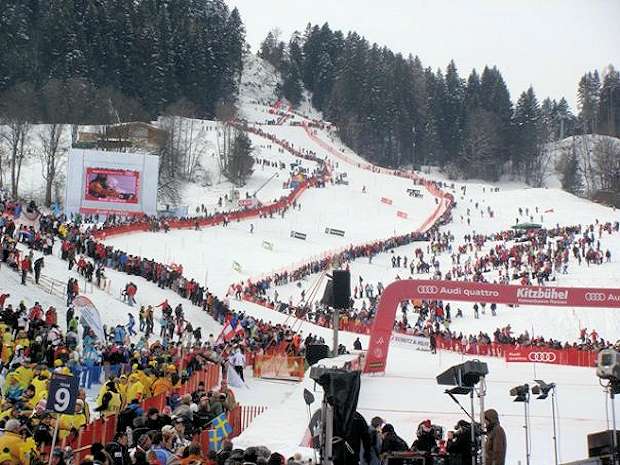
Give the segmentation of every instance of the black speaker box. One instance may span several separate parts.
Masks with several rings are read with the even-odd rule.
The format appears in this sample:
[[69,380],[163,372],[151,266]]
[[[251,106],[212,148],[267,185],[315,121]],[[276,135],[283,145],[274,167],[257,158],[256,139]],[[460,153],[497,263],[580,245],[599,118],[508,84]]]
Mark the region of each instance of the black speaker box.
[[334,302],[333,307],[337,309],[348,309],[350,305],[351,292],[350,273],[348,270],[334,270],[332,274],[333,290]]
[[321,360],[329,357],[329,353],[330,351],[328,346],[324,344],[311,344],[306,349],[306,359],[309,365],[313,365]]

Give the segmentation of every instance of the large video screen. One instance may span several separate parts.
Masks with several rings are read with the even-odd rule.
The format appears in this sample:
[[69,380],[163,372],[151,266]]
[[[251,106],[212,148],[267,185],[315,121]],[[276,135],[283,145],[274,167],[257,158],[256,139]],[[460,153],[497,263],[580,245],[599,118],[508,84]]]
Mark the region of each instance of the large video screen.
[[70,214],[83,214],[152,215],[157,214],[157,202],[159,163],[159,158],[154,155],[143,153],[117,152],[72,148],[69,153],[67,167],[65,201],[65,213]]
[[117,203],[126,204],[137,204],[139,200],[140,184],[140,172],[133,170],[128,170],[104,168],[98,168],[88,167],[86,170],[86,177],[84,199],[90,201]]

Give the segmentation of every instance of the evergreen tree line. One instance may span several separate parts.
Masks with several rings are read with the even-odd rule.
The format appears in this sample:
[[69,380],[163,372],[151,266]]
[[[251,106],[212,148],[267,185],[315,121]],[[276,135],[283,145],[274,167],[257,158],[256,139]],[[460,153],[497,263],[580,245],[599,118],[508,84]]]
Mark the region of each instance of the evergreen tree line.
[[63,123],[104,123],[109,121],[113,100],[122,100],[133,109],[128,117],[143,119],[157,117],[166,106],[182,100],[192,102],[199,117],[213,117],[218,102],[235,102],[242,68],[242,54],[245,42],[244,26],[236,9],[230,11],[223,0],[6,0],[0,11],[0,94],[22,92],[32,87],[36,96],[51,86],[73,99],[77,90],[77,103],[81,108],[65,114],[50,115],[50,110],[37,105],[38,114],[34,114],[31,120],[63,119]]
[[[404,56],[369,42],[355,32],[332,31],[327,23],[321,26],[309,24],[303,34],[294,33],[287,44],[281,41],[276,33],[269,33],[260,48],[259,55],[273,64],[282,74],[281,94],[294,104],[301,102],[303,87],[311,91],[313,104],[324,113],[326,119],[336,124],[342,140],[366,158],[380,165],[392,167],[428,165],[440,166],[456,177],[476,177],[494,181],[505,172],[521,176],[531,185],[542,185],[551,163],[548,143],[593,128],[617,136],[620,124],[609,122],[620,117],[620,88],[615,92],[613,104],[602,98],[586,105],[581,103],[579,116],[573,115],[566,100],[545,99],[540,103],[532,87],[522,93],[514,104],[500,71],[495,67],[486,66],[480,73],[473,69],[466,79],[461,77],[453,60],[444,70],[425,67],[417,56]],[[597,95],[608,95],[617,80],[617,72],[612,70]],[[583,122],[589,118],[588,105],[598,108],[594,126],[586,127]]]

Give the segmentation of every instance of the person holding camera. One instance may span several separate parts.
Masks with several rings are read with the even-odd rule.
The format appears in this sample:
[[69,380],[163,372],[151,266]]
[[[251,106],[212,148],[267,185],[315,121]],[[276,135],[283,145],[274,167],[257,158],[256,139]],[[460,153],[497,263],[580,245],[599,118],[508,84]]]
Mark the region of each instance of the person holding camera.
[[464,420],[460,420],[455,427],[455,431],[448,431],[446,450],[450,458],[449,465],[467,465],[471,464],[472,449],[471,436],[471,424]]
[[412,450],[418,451],[425,454],[429,454],[437,450],[437,440],[434,427],[429,419],[428,419],[419,424],[417,432],[417,439],[413,442],[412,446]]

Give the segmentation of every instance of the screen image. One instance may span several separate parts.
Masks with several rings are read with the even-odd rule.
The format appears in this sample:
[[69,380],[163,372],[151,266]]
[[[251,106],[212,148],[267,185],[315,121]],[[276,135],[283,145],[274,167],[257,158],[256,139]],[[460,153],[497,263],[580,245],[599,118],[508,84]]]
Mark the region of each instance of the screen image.
[[84,199],[90,201],[106,202],[128,204],[137,204],[139,193],[139,179],[140,175],[139,171],[88,167],[86,170],[86,178]]

